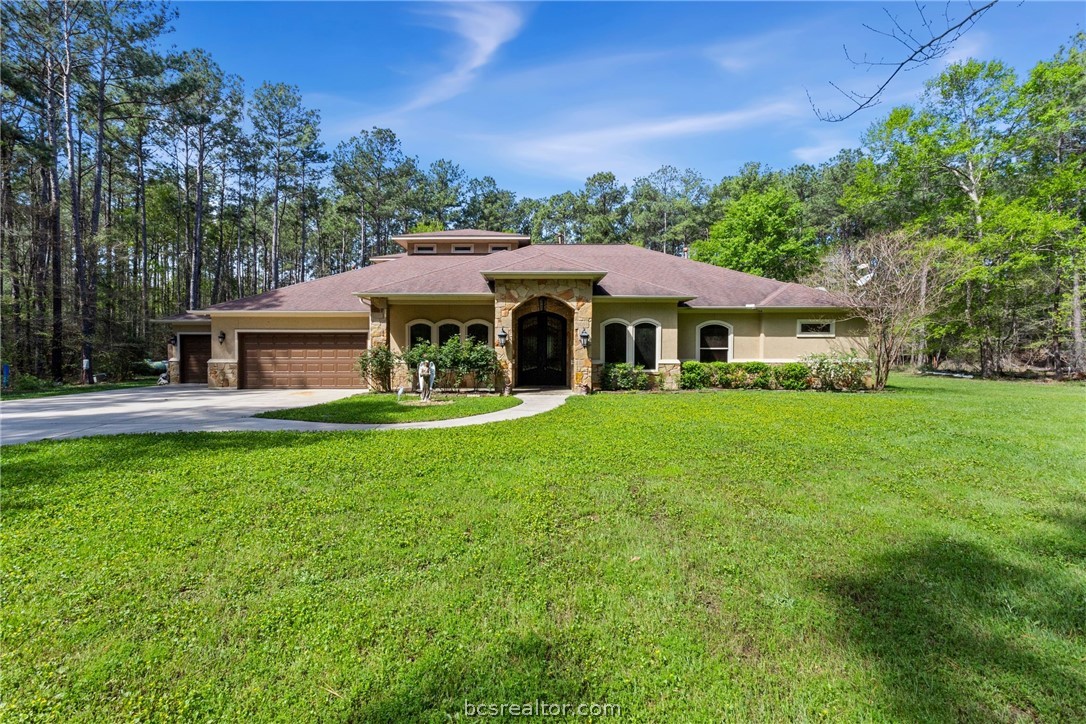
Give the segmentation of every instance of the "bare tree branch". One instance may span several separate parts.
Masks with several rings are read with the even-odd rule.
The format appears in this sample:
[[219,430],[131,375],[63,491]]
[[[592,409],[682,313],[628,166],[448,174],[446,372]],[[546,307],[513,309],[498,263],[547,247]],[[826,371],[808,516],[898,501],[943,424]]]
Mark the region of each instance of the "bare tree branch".
[[865,24],[866,29],[876,34],[890,38],[901,44],[908,53],[902,60],[868,60],[866,54],[862,60],[855,60],[844,47],[845,56],[854,66],[887,67],[893,69],[872,93],[846,90],[831,81],[831,86],[845,97],[854,107],[844,113],[827,112],[817,107],[809,91],[807,95],[813,111],[820,120],[828,122],[842,122],[863,110],[879,104],[882,95],[896,77],[903,72],[923,66],[946,55],[958,40],[989,10],[997,4],[999,0],[991,0],[980,7],[969,4],[970,12],[960,20],[952,20],[949,13],[949,1],[942,15],[947,26],[938,33],[925,13],[924,6],[916,2],[915,6],[926,35],[919,38],[913,31],[905,29],[895,16],[884,10],[892,26],[890,30],[881,30]]

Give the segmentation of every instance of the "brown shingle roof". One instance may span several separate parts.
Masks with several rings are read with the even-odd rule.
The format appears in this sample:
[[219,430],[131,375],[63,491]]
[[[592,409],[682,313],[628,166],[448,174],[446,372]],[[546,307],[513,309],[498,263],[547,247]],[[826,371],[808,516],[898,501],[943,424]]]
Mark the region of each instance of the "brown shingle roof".
[[775,307],[839,307],[831,294],[805,286],[777,281],[628,245],[534,245],[503,252],[498,255],[450,256],[408,255],[360,269],[280,289],[254,297],[216,305],[209,310],[310,311],[365,311],[369,308],[359,304],[356,294],[368,296],[403,295],[484,295],[493,293],[484,273],[488,271],[522,271],[526,273],[552,271],[606,271],[605,275],[596,282],[595,295],[619,297],[652,297],[688,299],[681,306],[692,308],[721,307],[743,308],[749,305]]
[[253,296],[217,304],[207,308],[209,312],[248,311],[271,311],[294,312],[316,311],[368,313],[368,303],[362,302],[353,293],[357,287],[356,277],[361,273],[380,268],[387,268],[396,262],[386,262],[373,266],[350,271],[284,287]]

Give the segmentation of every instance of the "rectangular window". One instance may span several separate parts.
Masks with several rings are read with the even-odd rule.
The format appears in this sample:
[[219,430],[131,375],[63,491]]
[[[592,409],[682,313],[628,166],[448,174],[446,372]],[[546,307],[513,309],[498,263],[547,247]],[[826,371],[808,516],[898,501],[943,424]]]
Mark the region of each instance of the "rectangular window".
[[831,338],[835,336],[835,322],[831,320],[799,320],[797,323],[797,337],[812,337]]
[[454,245],[452,248],[452,254],[470,254],[474,253],[474,247],[471,245]]
[[423,245],[417,244],[413,246],[414,254],[436,254],[436,246],[431,244],[429,245]]
[[488,247],[490,252],[506,251],[509,249],[509,246],[504,244],[492,244]]

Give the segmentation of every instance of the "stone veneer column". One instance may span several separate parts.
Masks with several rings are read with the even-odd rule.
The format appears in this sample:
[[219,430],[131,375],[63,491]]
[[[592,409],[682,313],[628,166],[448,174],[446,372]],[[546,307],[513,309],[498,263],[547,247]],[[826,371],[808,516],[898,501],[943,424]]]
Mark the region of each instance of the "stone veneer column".
[[[591,344],[588,349],[581,346],[580,333],[582,329],[592,331],[592,279],[498,279],[494,282],[495,298],[495,318],[494,322],[495,344],[501,370],[502,386],[512,386],[514,377],[516,340],[514,312],[524,302],[540,297],[545,297],[565,306],[572,314],[572,327],[570,331],[571,371],[571,389],[576,392],[590,392],[593,387],[591,353]],[[497,336],[504,327],[508,340],[504,348],[498,345]]]
[[178,355],[178,350],[176,342],[176,333],[173,333],[167,346],[167,371],[170,384],[180,384],[180,367]]
[[223,389],[236,389],[238,386],[238,362],[209,362],[208,367],[208,384],[209,388]]

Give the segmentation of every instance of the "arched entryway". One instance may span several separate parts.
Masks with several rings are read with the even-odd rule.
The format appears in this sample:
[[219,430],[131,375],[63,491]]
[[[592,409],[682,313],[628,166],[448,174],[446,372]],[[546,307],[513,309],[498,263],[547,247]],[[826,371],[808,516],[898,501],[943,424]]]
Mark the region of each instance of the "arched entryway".
[[521,316],[517,325],[517,385],[522,386],[564,386],[568,384],[567,369],[569,359],[567,321],[562,315],[542,310]]

